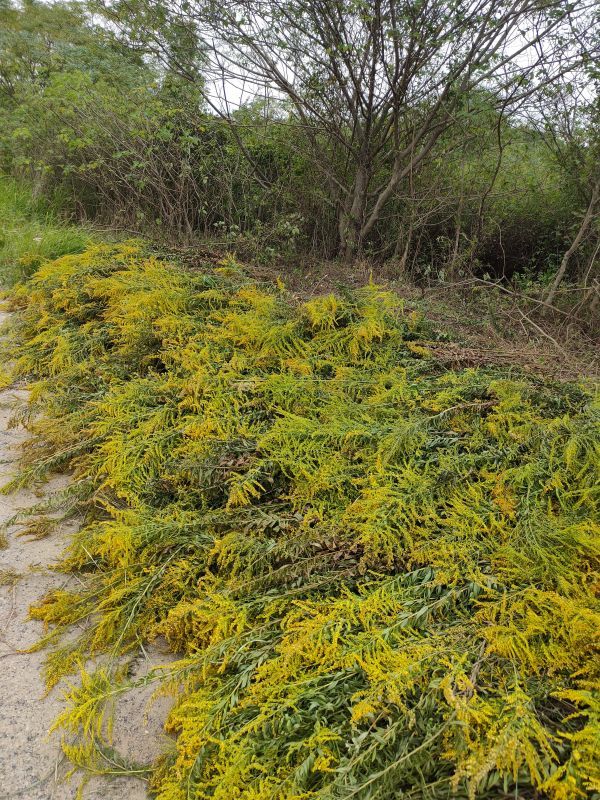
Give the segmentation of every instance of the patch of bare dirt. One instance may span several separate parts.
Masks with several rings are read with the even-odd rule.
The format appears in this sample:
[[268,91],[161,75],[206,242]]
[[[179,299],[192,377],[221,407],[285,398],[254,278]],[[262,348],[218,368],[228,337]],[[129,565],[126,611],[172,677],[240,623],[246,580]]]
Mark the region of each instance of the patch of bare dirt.
[[[60,686],[46,695],[41,674],[44,658],[44,652],[26,652],[40,637],[43,631],[42,624],[28,618],[28,609],[52,588],[70,586],[75,578],[50,570],[67,542],[74,525],[63,524],[59,531],[43,539],[32,541],[18,535],[18,530],[8,529],[7,546],[0,550],[0,797],[4,800],[75,800],[78,782],[76,778],[67,783],[63,779],[68,767],[63,758],[58,735],[48,735],[52,723],[62,708]],[[133,690],[124,698],[116,713],[114,744],[117,750],[136,763],[149,763],[163,751],[166,744],[163,726],[169,703],[165,698],[149,704],[152,687]],[[27,439],[27,432],[21,428],[10,428],[10,421],[15,403],[26,402],[26,391],[0,391],[0,486],[5,484],[15,473],[19,447]],[[145,781],[128,777],[110,778],[102,776],[92,778],[84,796],[90,800],[144,800],[147,796]],[[65,486],[68,476],[57,476],[44,490],[42,496],[26,489],[0,498],[0,524],[12,518],[18,509],[38,504],[43,495]],[[140,655],[136,674],[141,675],[153,666],[165,662],[166,656],[154,647]],[[0,323],[7,317],[0,314]]]

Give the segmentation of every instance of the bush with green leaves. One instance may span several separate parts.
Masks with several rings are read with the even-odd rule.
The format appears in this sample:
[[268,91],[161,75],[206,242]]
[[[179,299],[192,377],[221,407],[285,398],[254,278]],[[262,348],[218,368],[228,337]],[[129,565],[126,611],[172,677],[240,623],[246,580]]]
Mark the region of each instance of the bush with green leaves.
[[[234,247],[240,256],[268,262],[334,257],[339,248],[339,206],[352,166],[331,140],[328,151],[332,185],[318,177],[314,151],[325,148],[322,132],[309,130],[282,104],[254,102],[237,109],[228,125],[204,99],[202,69],[203,48],[197,33],[180,26],[168,31],[174,56],[185,49],[185,63],[193,67],[189,82],[155,59],[153,44],[136,39],[143,34],[135,27],[125,36],[127,9],[122,7],[123,22],[118,31],[105,22],[94,3],[30,2],[21,8],[8,1],[0,5],[0,169],[34,183],[38,196],[60,196],[65,215],[187,243],[206,237],[218,247]],[[421,279],[455,279],[474,273],[505,277],[526,271],[535,274],[555,270],[586,200],[587,172],[594,169],[593,118],[586,115],[574,149],[560,132],[554,130],[556,149],[570,153],[560,159],[547,146],[551,139],[521,117],[509,119],[500,115],[488,91],[475,91],[463,100],[452,129],[440,137],[416,172],[399,182],[360,254],[378,262],[389,261],[396,272]],[[585,272],[596,240],[591,239],[569,268],[573,274]],[[385,160],[373,180],[373,187],[387,184],[390,166]],[[406,124],[420,111],[406,110]]]

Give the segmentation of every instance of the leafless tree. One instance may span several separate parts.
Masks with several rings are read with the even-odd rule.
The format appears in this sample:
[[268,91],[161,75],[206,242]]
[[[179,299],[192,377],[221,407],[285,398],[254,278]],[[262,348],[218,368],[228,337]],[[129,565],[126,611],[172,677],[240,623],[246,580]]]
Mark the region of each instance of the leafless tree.
[[[357,255],[402,181],[415,174],[426,161],[440,138],[465,114],[474,112],[465,99],[480,90],[507,113],[549,82],[577,67],[589,45],[583,41],[596,0],[424,0],[211,0],[173,0],[164,7],[164,22],[174,30],[194,25],[205,45],[204,95],[211,108],[236,126],[236,107],[248,97],[262,97],[289,123],[301,126],[308,139],[315,166],[315,179],[323,181],[338,216],[339,252],[350,261]],[[157,56],[169,61],[171,67],[186,75],[186,63],[166,50],[164,34],[157,30],[147,36]],[[118,21],[139,9],[141,0],[122,0],[105,8]]]

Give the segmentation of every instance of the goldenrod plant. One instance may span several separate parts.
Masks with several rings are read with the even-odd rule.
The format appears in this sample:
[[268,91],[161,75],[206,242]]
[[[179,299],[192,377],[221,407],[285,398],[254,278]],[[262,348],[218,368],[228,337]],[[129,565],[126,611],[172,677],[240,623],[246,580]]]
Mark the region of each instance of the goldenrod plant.
[[[405,309],[398,296],[375,285],[298,304],[281,287],[264,286],[248,278],[232,258],[204,271],[189,271],[156,258],[139,242],[97,246],[45,263],[11,294],[16,317],[8,347],[14,366],[10,379],[29,379],[32,397],[24,418],[32,433],[16,485],[41,481],[55,469],[72,472],[71,488],[56,501],[85,516],[59,566],[82,575],[81,588],[53,591],[30,614],[48,625],[48,686],[80,672],[66,693],[66,708],[57,721],[68,756],[79,770],[112,772],[120,762],[111,752],[111,707],[134,683],[126,663],[144,643],[165,639],[174,661],[143,678],[177,697],[166,727],[177,743],[150,771],[151,790],[159,800],[304,800],[426,798],[597,798],[600,792],[599,525],[600,404],[592,386],[554,383],[498,368],[447,370],[431,354],[432,328]],[[34,531],[49,527],[41,516]]]

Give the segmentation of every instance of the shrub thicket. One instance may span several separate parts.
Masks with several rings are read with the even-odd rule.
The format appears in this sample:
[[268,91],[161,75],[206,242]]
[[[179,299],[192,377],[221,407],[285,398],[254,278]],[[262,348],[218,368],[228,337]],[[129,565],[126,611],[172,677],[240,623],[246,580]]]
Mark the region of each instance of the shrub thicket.
[[[152,769],[152,786],[159,800],[449,797],[593,798],[600,791],[598,609],[599,405],[591,389],[486,369],[445,370],[427,348],[435,334],[394,295],[372,285],[343,296],[323,296],[298,306],[284,291],[249,281],[231,259],[218,268],[192,273],[155,259],[135,243],[97,247],[44,264],[11,298],[18,317],[12,332],[13,376],[33,380],[27,422],[33,434],[17,483],[42,480],[51,470],[72,469],[72,487],[53,503],[85,514],[85,524],[73,538],[60,567],[84,574],[81,589],[53,591],[31,614],[49,625],[48,685],[80,668],[83,680],[68,691],[68,706],[58,721],[69,758],[83,768],[114,771],[119,762],[110,750],[110,706],[131,685],[123,659],[145,642],[164,636],[178,660],[148,677],[178,698],[167,724],[178,746]],[[30,533],[48,530],[42,507],[29,522]],[[96,671],[82,667],[92,653],[103,658]]]
[[[202,48],[196,40],[186,44],[199,75],[190,84],[142,53],[141,43],[116,32],[89,11],[95,3],[28,3],[22,8],[8,2],[0,6],[0,169],[32,183],[41,196],[59,195],[64,215],[188,243],[202,237],[260,261],[334,257],[339,252],[341,186],[348,186],[353,166],[327,133],[313,134],[286,107],[255,101],[236,110],[228,124],[203,99]],[[389,261],[395,273],[419,279],[455,279],[474,274],[509,278],[516,273],[546,277],[556,270],[589,203],[591,188],[597,182],[596,109],[559,93],[556,102],[574,110],[565,122],[548,103],[527,122],[525,114],[501,114],[489,92],[479,89],[466,96],[453,124],[436,142],[416,171],[405,176],[398,184],[362,245],[360,256],[379,262]],[[593,286],[598,215],[569,265],[567,279],[581,277]],[[373,192],[388,182],[393,159],[389,155],[371,178]],[[422,108],[407,108],[403,125],[410,131]],[[318,166],[325,160],[332,178],[325,180]],[[540,117],[548,112],[548,131],[540,130]],[[322,158],[315,158],[315,141]]]

